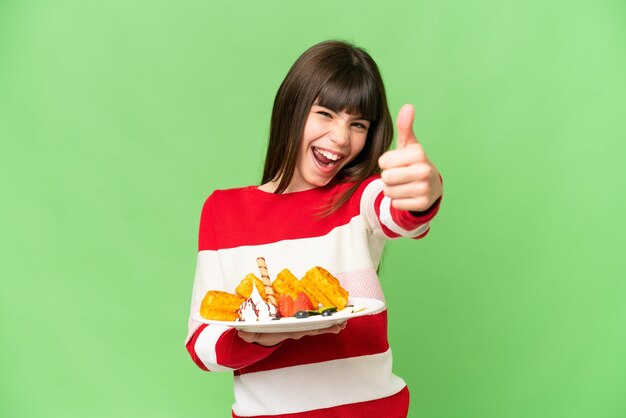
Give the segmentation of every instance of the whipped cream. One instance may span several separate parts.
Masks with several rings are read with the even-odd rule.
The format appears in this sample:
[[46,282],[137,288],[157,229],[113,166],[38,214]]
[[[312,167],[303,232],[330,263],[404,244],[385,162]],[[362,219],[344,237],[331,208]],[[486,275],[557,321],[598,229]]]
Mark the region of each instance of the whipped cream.
[[276,306],[263,300],[260,295],[255,285],[253,289],[250,297],[241,304],[238,311],[239,321],[253,321],[268,320],[276,316],[277,310]]

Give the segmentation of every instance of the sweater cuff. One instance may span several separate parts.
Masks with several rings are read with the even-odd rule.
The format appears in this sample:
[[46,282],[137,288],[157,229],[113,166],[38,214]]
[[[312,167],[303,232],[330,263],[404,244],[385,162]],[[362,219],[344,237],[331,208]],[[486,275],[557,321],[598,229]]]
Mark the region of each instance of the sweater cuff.
[[422,224],[431,220],[432,220],[437,213],[439,209],[442,197],[440,196],[427,210],[419,212],[417,211],[408,211],[415,219],[420,219]]
[[224,333],[219,339],[216,345],[216,353],[218,364],[235,369],[239,369],[248,366],[266,358],[282,345],[282,342],[276,345],[269,347],[254,343],[249,343],[243,340],[238,334],[238,330],[232,328]]
[[431,221],[437,213],[439,209],[441,201],[441,196],[425,211],[419,212],[414,211],[400,210],[391,207],[390,211],[391,211],[392,218],[396,224],[407,230],[412,230]]

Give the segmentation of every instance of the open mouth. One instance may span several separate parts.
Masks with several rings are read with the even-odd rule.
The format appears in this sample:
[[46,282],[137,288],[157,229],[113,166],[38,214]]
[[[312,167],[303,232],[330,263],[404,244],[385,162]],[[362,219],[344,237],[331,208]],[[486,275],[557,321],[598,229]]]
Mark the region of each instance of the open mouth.
[[331,168],[335,166],[343,157],[343,155],[333,153],[327,150],[315,147],[312,147],[314,157],[321,167],[326,168]]

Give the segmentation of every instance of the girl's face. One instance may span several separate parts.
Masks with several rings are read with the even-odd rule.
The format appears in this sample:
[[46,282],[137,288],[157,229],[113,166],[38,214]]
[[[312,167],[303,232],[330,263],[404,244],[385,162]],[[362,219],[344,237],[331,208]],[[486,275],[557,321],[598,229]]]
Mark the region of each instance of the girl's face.
[[338,172],[358,155],[365,145],[370,122],[359,115],[354,115],[343,112],[338,113],[313,103],[306,121],[303,136],[298,153],[294,174],[287,191],[291,192],[307,190],[328,184]]

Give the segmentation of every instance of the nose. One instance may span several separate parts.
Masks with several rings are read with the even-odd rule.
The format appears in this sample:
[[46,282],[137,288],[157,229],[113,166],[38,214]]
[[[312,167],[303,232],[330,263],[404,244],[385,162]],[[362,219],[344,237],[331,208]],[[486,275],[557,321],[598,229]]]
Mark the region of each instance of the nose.
[[330,137],[331,141],[338,145],[336,146],[342,147],[349,143],[350,139],[350,133],[349,126],[344,126],[344,124],[338,124],[334,127],[330,133]]

